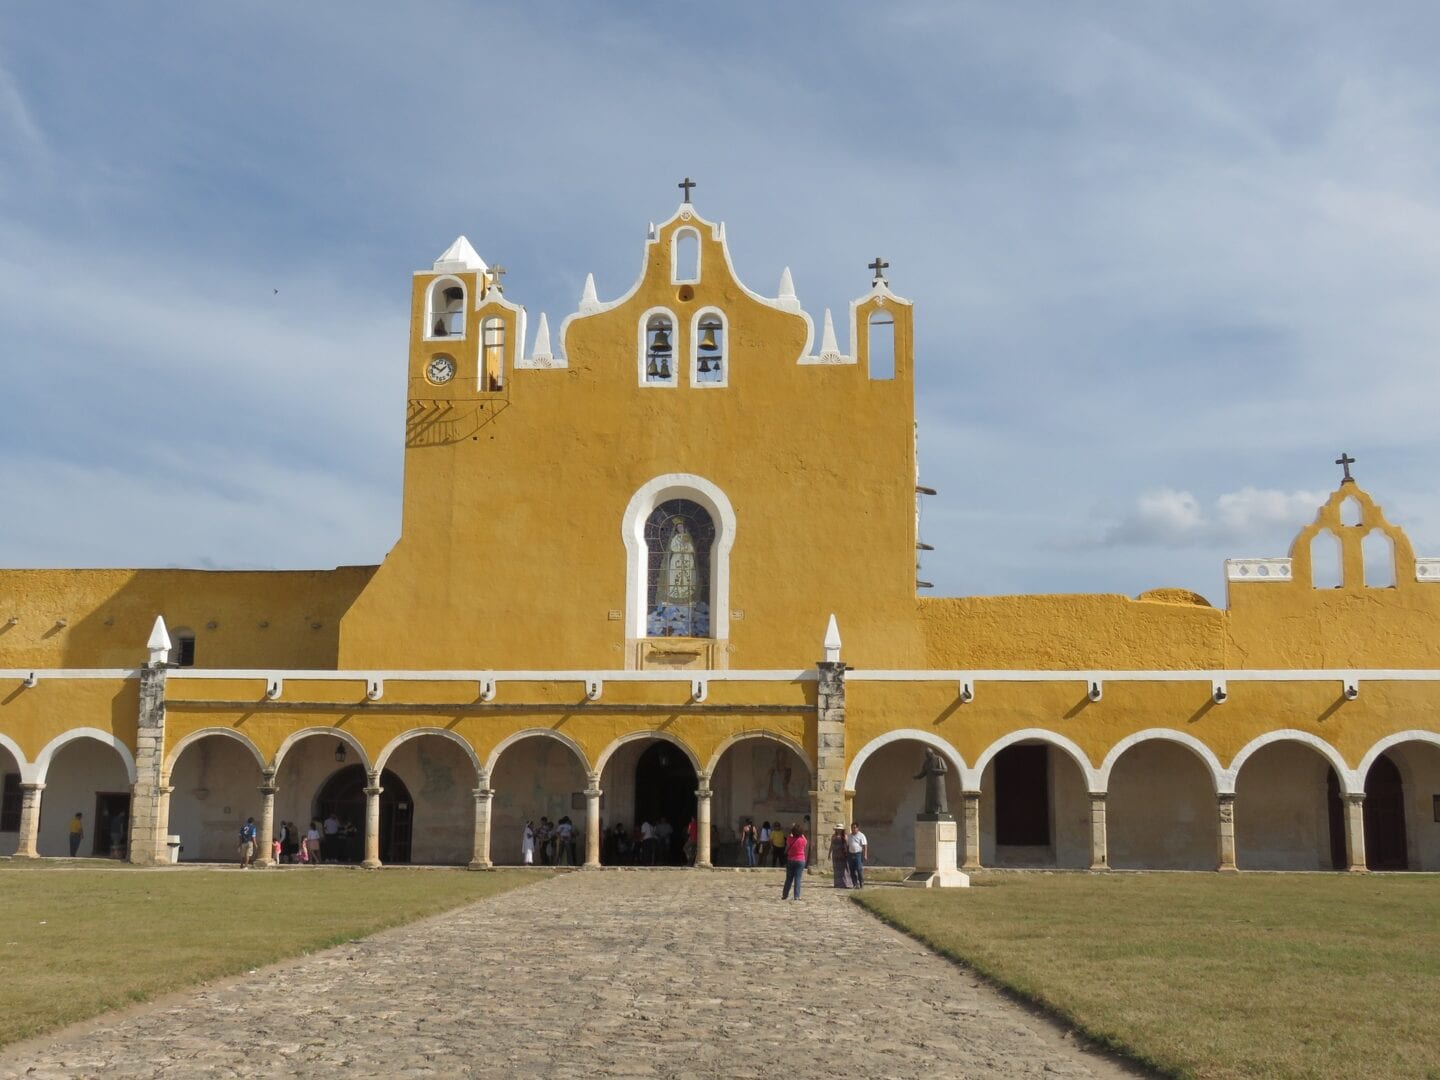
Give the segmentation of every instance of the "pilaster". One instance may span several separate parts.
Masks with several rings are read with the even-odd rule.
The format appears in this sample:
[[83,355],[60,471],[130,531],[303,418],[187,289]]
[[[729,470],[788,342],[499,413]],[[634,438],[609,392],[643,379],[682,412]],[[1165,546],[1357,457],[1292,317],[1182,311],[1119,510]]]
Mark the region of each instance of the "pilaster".
[[601,867],[601,830],[600,803],[602,792],[599,786],[599,774],[591,773],[589,785],[585,791],[586,801],[586,826],[584,867],[594,869]]
[[491,829],[491,819],[494,791],[489,788],[488,775],[482,775],[479,779],[479,784],[473,792],[474,800],[474,815],[472,857],[468,869],[477,870],[487,870],[493,867],[490,855]]
[[135,752],[136,777],[131,789],[129,862],[139,865],[153,865],[168,862],[168,799],[161,790],[165,734],[165,704],[167,669],[163,662],[153,662],[140,670],[139,712]]
[[1364,824],[1364,811],[1365,795],[1361,793],[1344,795],[1345,836],[1346,846],[1347,870],[1352,873],[1367,872],[1368,868],[1365,847]]
[[1234,815],[1235,793],[1222,793],[1217,796],[1217,820],[1218,870],[1222,872],[1233,872],[1237,871],[1236,857]]
[[828,834],[835,823],[848,820],[844,783],[845,777],[845,664],[838,660],[826,660],[817,664],[818,678],[816,725],[815,774],[812,794],[811,833],[808,839],[812,865],[820,865],[817,838]]
[[967,791],[963,793],[964,813],[964,858],[962,869],[972,870],[981,868],[980,819],[980,811],[981,793]]
[[38,834],[42,792],[45,786],[42,782],[20,784],[22,798],[19,827],[18,844],[14,858],[38,858]]
[[370,869],[378,868],[382,865],[379,856],[380,798],[383,788],[378,784],[379,774],[371,771],[368,785],[363,789],[366,796],[366,806],[363,867]]
[[255,865],[261,868],[269,868],[275,865],[273,850],[275,796],[278,790],[274,784],[274,771],[265,769],[259,790],[262,795],[262,809]]
[[709,786],[709,776],[701,777],[701,786],[696,790],[697,806],[696,822],[697,828],[695,867],[708,868],[712,867],[711,822],[711,814],[713,790]]
[[1106,814],[1107,794],[1103,792],[1090,792],[1091,843],[1091,870],[1109,870]]

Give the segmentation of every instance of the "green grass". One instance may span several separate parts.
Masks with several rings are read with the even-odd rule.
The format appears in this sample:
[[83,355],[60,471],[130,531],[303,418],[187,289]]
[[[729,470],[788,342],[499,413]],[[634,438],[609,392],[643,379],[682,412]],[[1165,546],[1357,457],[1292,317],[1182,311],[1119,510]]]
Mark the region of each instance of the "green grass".
[[1085,874],[980,874],[968,890],[871,889],[854,897],[874,913],[1026,999],[1043,1005],[1092,1038],[1172,1076],[1202,1078],[1355,1077],[1440,1079],[1440,881],[1432,876]]
[[0,862],[0,995],[0,1046],[170,991],[326,947],[468,903],[547,876],[541,872],[470,873],[463,870],[287,870],[243,872],[235,870],[140,871],[105,862],[60,863]]

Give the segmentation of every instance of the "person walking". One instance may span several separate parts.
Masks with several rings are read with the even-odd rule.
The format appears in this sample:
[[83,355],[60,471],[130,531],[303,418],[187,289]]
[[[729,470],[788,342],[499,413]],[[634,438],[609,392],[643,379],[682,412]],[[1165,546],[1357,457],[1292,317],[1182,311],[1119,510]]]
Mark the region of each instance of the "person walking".
[[836,824],[830,842],[830,856],[834,878],[833,886],[837,889],[847,889],[851,887],[848,862],[847,839],[843,824]]
[[868,858],[868,841],[857,822],[852,822],[850,832],[847,838],[847,857],[849,874],[853,888],[858,889],[863,888],[864,866]]
[[77,857],[84,834],[82,813],[76,812],[69,824],[69,852],[71,857]]
[[[793,886],[794,900],[800,900],[801,884],[805,873],[807,858],[807,839],[800,825],[796,823],[791,829],[788,838],[784,840],[784,850],[786,870],[785,882],[782,891],[782,900],[787,899]],[[775,834],[783,836],[783,832],[777,830]]]

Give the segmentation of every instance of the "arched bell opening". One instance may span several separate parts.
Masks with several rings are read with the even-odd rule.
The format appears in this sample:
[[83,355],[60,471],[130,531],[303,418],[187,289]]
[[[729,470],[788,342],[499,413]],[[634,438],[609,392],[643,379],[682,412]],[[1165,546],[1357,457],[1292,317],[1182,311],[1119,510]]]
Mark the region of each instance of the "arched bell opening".
[[1215,870],[1217,860],[1216,833],[1216,790],[1207,764],[1188,747],[1163,739],[1152,739],[1128,748],[1115,762],[1109,776],[1106,817],[1109,866],[1120,869]]

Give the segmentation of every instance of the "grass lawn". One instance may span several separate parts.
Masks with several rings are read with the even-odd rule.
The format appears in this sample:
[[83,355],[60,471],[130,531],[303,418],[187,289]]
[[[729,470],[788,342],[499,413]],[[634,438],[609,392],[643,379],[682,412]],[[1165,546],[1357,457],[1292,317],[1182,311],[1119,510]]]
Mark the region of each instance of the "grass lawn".
[[1169,1074],[1183,1077],[1440,1078],[1440,880],[1433,876],[1086,874],[978,874],[968,890],[869,889],[855,898],[878,915],[1022,996],[1048,1007],[1091,1036]]
[[142,871],[107,862],[58,863],[0,862],[0,997],[0,1045],[193,984],[339,943],[542,879],[543,873],[388,869],[382,872],[295,869],[243,872],[236,870]]

